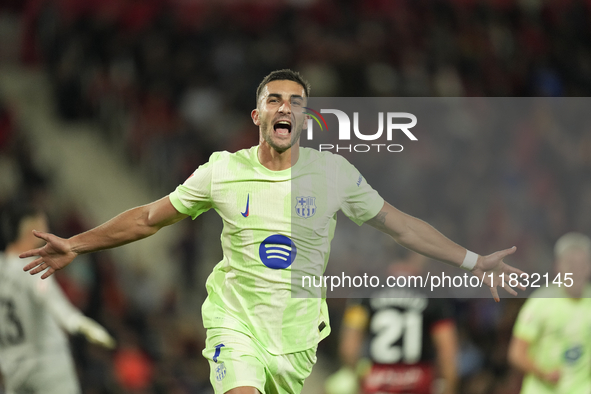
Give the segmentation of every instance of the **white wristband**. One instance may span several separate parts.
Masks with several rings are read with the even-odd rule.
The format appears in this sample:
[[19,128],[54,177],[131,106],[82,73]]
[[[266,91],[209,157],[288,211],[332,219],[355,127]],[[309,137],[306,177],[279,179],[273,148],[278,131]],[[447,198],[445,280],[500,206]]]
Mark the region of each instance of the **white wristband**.
[[466,255],[460,267],[461,268],[468,271],[472,271],[472,270],[475,266],[477,262],[478,256],[477,254],[468,250],[467,249],[466,254]]

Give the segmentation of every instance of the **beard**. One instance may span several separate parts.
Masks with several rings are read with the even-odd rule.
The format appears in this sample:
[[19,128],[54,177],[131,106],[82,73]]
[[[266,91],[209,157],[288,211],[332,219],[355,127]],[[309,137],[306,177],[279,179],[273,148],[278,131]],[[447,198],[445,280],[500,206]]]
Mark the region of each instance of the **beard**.
[[289,139],[281,139],[277,138],[274,134],[275,131],[273,125],[270,121],[262,121],[260,127],[262,136],[265,141],[270,146],[275,150],[280,153],[282,153],[286,151],[299,141],[299,138],[301,134],[303,125],[296,123],[292,124],[292,129],[289,135]]

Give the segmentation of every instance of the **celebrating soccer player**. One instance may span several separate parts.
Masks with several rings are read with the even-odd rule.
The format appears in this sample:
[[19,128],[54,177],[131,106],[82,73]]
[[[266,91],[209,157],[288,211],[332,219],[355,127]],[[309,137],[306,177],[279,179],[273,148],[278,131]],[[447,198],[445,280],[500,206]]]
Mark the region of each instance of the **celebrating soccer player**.
[[[256,107],[250,115],[259,129],[259,145],[234,153],[216,152],[170,195],[152,203],[131,209],[87,232],[65,239],[44,232],[35,232],[36,236],[47,242],[46,246],[21,254],[22,257],[38,256],[24,268],[34,274],[43,272],[43,279],[68,265],[77,255],[119,246],[150,236],[162,228],[190,216],[194,218],[212,208],[221,216],[224,225],[221,239],[224,256],[207,280],[208,297],[202,308],[203,320],[208,333],[204,353],[211,366],[210,378],[216,393],[246,394],[267,393],[299,393],[316,360],[317,343],[330,333],[326,301],[322,298],[291,297],[292,289],[291,275],[293,271],[322,273],[327,261],[336,222],[336,211],[341,210],[358,225],[366,222],[391,236],[404,247],[454,266],[464,268],[483,278],[497,301],[498,274],[522,273],[502,261],[516,249],[511,248],[482,257],[452,242],[427,223],[403,213],[384,201],[351,164],[341,156],[299,147],[300,134],[307,124],[307,116],[303,111],[311,88],[300,74],[289,70],[278,70],[265,77],[256,92]],[[299,208],[311,210],[302,216],[296,215],[297,197],[315,195],[314,204]],[[515,290],[505,287],[510,294],[516,294]]]

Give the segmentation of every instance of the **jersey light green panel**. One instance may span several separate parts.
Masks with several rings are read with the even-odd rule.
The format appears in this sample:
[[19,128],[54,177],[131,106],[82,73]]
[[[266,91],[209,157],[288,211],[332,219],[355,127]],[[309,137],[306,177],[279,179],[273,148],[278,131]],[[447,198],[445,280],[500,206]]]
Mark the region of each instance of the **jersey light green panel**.
[[[200,166],[186,182],[170,194],[170,200],[178,211],[195,217],[213,207],[223,220],[222,243],[223,259],[217,264],[206,283],[208,296],[202,308],[205,328],[226,327],[256,337],[271,354],[282,354],[300,351],[313,347],[330,332],[325,299],[312,291],[296,292],[291,280],[302,275],[320,275],[324,272],[336,223],[336,212],[340,209],[359,224],[375,216],[383,205],[383,200],[363,179],[354,167],[340,156],[301,147],[299,160],[290,170],[270,171],[258,162],[258,146],[234,153],[220,152],[213,154],[207,164]],[[304,216],[296,214],[297,206],[302,207],[302,197],[308,202]],[[319,331],[322,322],[326,327]]]

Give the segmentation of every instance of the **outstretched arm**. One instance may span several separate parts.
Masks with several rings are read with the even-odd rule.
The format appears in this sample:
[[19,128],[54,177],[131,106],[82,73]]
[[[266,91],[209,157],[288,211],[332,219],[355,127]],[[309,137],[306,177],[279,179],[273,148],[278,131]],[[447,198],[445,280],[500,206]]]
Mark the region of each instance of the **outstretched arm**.
[[[381,211],[366,223],[393,237],[396,242],[409,249],[431,258],[436,259],[457,267],[461,266],[468,250],[450,240],[426,222],[404,213],[385,202]],[[500,301],[496,287],[501,283],[499,275],[503,274],[508,275],[512,273],[520,274],[524,272],[504,263],[503,258],[515,252],[516,248],[512,248],[496,252],[486,256],[478,256],[476,263],[471,272],[476,275],[483,278],[484,283],[489,286],[495,301]],[[512,295],[518,294],[504,282],[504,289]],[[518,286],[522,290],[526,290],[522,286]],[[489,273],[493,274],[492,281]]]
[[41,277],[44,279],[71,263],[77,255],[116,247],[142,239],[154,234],[163,227],[177,222],[187,217],[176,210],[167,196],[152,203],[134,208],[124,212],[103,224],[95,228],[67,239],[60,238],[52,234],[34,231],[35,236],[45,241],[46,245],[40,248],[30,250],[21,254],[21,258],[36,256],[35,260],[25,266],[24,270],[34,274],[47,270]]

